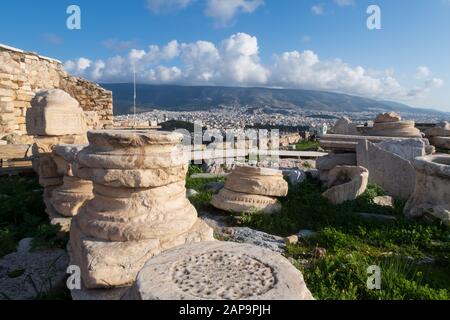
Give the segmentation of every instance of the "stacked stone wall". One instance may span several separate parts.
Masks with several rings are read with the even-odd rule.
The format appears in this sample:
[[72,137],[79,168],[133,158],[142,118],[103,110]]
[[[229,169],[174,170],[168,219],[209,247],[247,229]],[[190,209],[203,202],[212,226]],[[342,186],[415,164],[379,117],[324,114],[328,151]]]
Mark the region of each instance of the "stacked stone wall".
[[13,133],[26,134],[26,110],[31,107],[30,103],[36,92],[42,89],[50,89],[57,88],[66,91],[79,102],[84,111],[94,111],[98,114],[103,127],[113,126],[113,107],[112,92],[107,90],[92,82],[72,76],[65,71],[60,61],[6,46],[0,44],[0,137]]

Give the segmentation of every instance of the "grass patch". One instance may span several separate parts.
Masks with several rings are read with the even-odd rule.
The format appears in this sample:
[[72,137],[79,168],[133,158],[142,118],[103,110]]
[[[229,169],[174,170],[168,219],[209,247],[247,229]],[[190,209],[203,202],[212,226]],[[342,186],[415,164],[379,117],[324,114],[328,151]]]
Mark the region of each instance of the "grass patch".
[[[272,215],[240,214],[239,219],[243,225],[272,234],[283,236],[295,234],[302,229],[310,229],[317,233],[316,237],[300,240],[299,244],[288,246],[286,256],[294,259],[295,266],[301,270],[308,286],[316,299],[359,300],[391,300],[450,299],[450,229],[437,223],[422,223],[406,219],[403,214],[404,201],[396,201],[394,208],[379,206],[373,202],[374,197],[386,194],[379,186],[370,185],[365,193],[356,200],[335,207],[320,195],[324,190],[317,181],[308,180],[297,187],[290,186],[289,195],[282,200],[282,212]],[[211,182],[200,179],[194,182],[188,179],[187,184],[201,193],[191,199],[198,209],[208,207],[211,195],[202,191],[202,185]],[[367,288],[367,268],[375,264],[381,268],[381,290],[371,290]],[[395,216],[397,221],[382,222],[372,221],[360,217],[355,213],[370,213]],[[324,258],[316,259],[311,254],[312,250],[318,247],[326,248],[327,252]],[[433,257],[433,263],[421,265],[420,261],[428,257]]]
[[45,211],[45,206],[43,202],[43,189],[39,186],[37,178],[27,177],[0,177],[0,257],[15,251],[18,243],[22,239],[26,237],[34,237],[33,247],[40,247],[51,248],[56,247],[60,248],[64,247],[66,243],[66,239],[61,239],[59,235],[59,228],[54,226],[50,226],[48,220],[48,216]]
[[295,149],[299,151],[313,151],[317,150],[320,146],[320,144],[318,141],[314,141],[304,140],[297,144],[296,145]]

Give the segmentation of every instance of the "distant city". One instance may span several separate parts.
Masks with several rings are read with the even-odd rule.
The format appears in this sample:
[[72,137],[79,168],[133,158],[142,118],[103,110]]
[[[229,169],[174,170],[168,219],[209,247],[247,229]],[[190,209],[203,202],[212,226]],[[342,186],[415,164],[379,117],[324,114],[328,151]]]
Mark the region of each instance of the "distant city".
[[[146,122],[153,126],[172,120],[181,121],[192,123],[196,122],[201,122],[202,126],[208,129],[241,129],[258,126],[285,127],[298,127],[317,128],[325,125],[329,127],[333,126],[338,119],[346,116],[356,123],[362,125],[369,123],[376,117],[379,111],[350,112],[338,112],[324,111],[284,109],[268,113],[264,112],[264,108],[221,106],[207,111],[203,110],[195,111],[171,111],[159,109],[154,109],[150,111],[136,114],[136,118],[131,114],[115,116],[115,120],[120,121],[127,121]],[[406,120],[413,120],[417,123],[436,123],[443,120],[434,114],[428,114],[408,113],[404,112],[400,114]]]

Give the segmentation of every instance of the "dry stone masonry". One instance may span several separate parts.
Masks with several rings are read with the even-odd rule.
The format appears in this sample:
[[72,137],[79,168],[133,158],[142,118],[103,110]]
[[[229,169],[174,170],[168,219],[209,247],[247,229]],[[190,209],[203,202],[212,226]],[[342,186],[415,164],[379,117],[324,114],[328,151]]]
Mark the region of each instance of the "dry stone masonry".
[[77,154],[77,161],[73,168],[74,174],[83,179],[92,181],[94,197],[83,205],[72,222],[70,240],[72,264],[80,266],[84,287],[88,289],[126,286],[132,284],[138,272],[149,258],[167,249],[190,242],[213,240],[213,231],[202,220],[198,219],[196,210],[186,198],[185,180],[188,162],[181,144],[182,134],[156,131],[102,131],[88,131],[89,146]]
[[165,252],[149,260],[139,273],[135,284],[127,295],[125,299],[140,300],[314,300],[305,283],[302,275],[287,259],[272,251],[252,245],[227,242],[205,242],[182,246]]
[[234,212],[255,212],[272,213],[280,210],[281,206],[276,197],[283,197],[287,195],[288,189],[288,184],[283,178],[282,171],[273,169],[245,166],[237,166],[228,177],[223,188],[219,193],[214,195],[211,204],[217,208],[227,211]]
[[79,102],[81,107],[85,111],[95,111],[99,118],[101,127],[112,126],[113,122],[113,116],[112,93],[89,81],[71,76],[64,71],[61,63],[56,60],[40,56],[34,53],[27,52],[0,44],[0,138],[11,133],[27,135],[26,124],[27,111],[31,106],[31,102],[36,92],[42,89],[49,89],[58,88],[67,92]]

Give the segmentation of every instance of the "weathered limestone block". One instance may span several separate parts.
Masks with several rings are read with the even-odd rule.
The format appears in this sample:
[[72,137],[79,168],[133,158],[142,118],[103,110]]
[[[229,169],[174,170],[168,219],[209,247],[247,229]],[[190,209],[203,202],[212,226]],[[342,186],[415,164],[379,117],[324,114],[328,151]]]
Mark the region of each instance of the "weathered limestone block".
[[[57,145],[53,151],[53,159],[57,166],[58,173],[64,174],[63,180],[63,184],[59,187],[52,191],[52,195],[50,202],[56,214],[60,215],[61,218],[66,217],[70,218],[77,215],[79,208],[83,205],[85,201],[92,199],[93,195],[93,186],[91,181],[83,180],[73,175],[72,168],[72,164],[78,152],[84,148],[84,145]],[[67,224],[71,224],[69,220]]]
[[331,170],[329,174],[328,187],[329,189],[323,193],[323,196],[327,198],[332,204],[337,205],[349,201],[354,200],[359,196],[364,193],[367,188],[368,183],[369,173],[367,169],[359,166],[338,166]]
[[277,199],[271,197],[235,192],[224,188],[217,194],[213,195],[211,204],[215,207],[222,210],[239,213],[240,212],[250,212],[248,213],[258,212],[270,214],[281,210],[281,205]]
[[357,135],[360,133],[358,133],[356,124],[352,123],[352,122],[349,118],[345,117],[344,117],[340,119],[339,119],[334,126],[330,129],[330,133],[334,134],[353,135]]
[[396,154],[382,149],[376,145],[366,140],[359,141],[357,148],[357,160],[358,166],[366,167],[369,171],[369,182],[380,186],[390,195],[396,198],[404,199],[408,199],[414,190],[415,178],[415,171],[410,162]]
[[411,217],[418,218],[422,217],[442,220],[445,224],[450,225],[450,155],[434,155],[417,158],[413,161],[413,165],[416,171],[416,180],[414,192],[409,199],[405,207],[405,214]]
[[83,110],[79,107],[79,103],[67,93],[59,89],[52,89],[50,90],[43,90],[38,92],[31,102],[32,108],[28,109],[26,118],[27,130],[28,134],[32,135],[51,136],[61,136],[70,134],[81,135],[87,131]]
[[165,252],[149,260],[138,274],[136,282],[132,289],[125,295],[124,299],[133,300],[314,300],[305,283],[302,274],[287,259],[275,252],[253,245],[228,242],[204,242],[178,247]]
[[446,122],[442,122],[436,125],[437,126],[426,131],[426,136],[429,137],[434,137],[438,136],[445,137],[450,137],[450,122],[444,121]]
[[433,137],[430,137],[430,142],[435,146],[442,149],[450,149],[450,137],[444,136],[437,136]]
[[409,161],[413,161],[417,157],[422,157],[426,155],[426,145],[423,139],[419,139],[398,139],[386,141],[381,142],[376,144],[380,149],[393,153]]
[[72,221],[70,242],[72,263],[80,266],[84,287],[89,289],[131,285],[137,273],[147,259],[169,248],[191,242],[213,240],[213,230],[197,218],[197,213],[186,197],[185,180],[188,165],[181,159],[170,159],[180,155],[178,146],[181,142],[182,134],[152,131],[90,131],[88,135],[89,145],[77,154],[73,172],[75,176],[91,180],[94,185],[93,193],[94,197],[83,205]]
[[422,138],[422,133],[415,126],[414,121],[401,121],[401,117],[395,113],[391,112],[392,113],[387,113],[378,115],[374,122],[374,125],[371,131],[371,135],[376,136],[399,137],[403,137]]
[[273,169],[244,166],[237,166],[227,178],[225,184],[225,188],[238,192],[256,195],[271,196],[278,196],[283,197],[287,195],[288,191],[288,183],[283,179],[283,175],[282,171]]
[[349,166],[353,166],[357,164],[356,153],[331,153],[327,155],[319,158],[318,158],[316,162],[316,167],[319,171],[321,181],[325,183],[328,179],[329,172],[337,166],[341,166],[344,165]]
[[450,149],[450,123],[448,122],[443,122],[438,124],[435,128],[432,128],[426,131],[426,135],[429,139],[431,144],[439,148],[444,149]]

